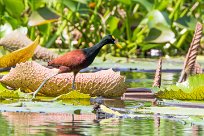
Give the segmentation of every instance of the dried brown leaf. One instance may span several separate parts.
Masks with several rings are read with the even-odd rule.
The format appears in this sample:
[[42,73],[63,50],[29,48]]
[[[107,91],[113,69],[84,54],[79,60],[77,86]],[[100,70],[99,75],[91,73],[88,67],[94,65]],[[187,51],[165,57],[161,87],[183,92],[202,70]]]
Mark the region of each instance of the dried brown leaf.
[[27,46],[23,48],[19,49],[15,51],[5,55],[0,58],[0,68],[7,67],[15,66],[18,63],[27,61],[27,60],[33,56],[35,50],[38,45],[39,41],[39,36],[34,42]]
[[[11,52],[12,52],[21,48],[25,47],[33,42],[32,40],[31,40],[25,35],[18,31],[14,31],[12,32],[1,39],[0,40],[0,46],[2,46],[7,50]],[[35,51],[33,58],[34,59],[41,59],[47,61],[47,60],[51,60],[57,57],[58,55],[51,51],[46,48],[39,46],[38,46]]]
[[186,57],[184,64],[184,66],[182,70],[180,78],[178,82],[182,82],[185,81],[188,75],[193,73],[195,64],[198,51],[199,45],[200,47],[200,42],[202,35],[202,24],[198,22],[196,25],[195,32],[190,46],[187,54]]
[[162,63],[162,58],[160,58],[158,64],[155,74],[154,83],[153,82],[153,87],[160,87],[161,85],[161,77]]

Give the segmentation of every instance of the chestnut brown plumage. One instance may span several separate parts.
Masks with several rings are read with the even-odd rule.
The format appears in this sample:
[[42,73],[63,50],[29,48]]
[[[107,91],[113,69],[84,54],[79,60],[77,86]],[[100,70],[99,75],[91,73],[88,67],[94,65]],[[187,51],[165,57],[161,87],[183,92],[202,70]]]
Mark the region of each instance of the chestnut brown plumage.
[[[72,89],[75,89],[75,78],[77,74],[80,70],[85,68],[89,66],[92,63],[102,47],[107,44],[115,44],[120,48],[122,47],[118,44],[116,39],[111,35],[106,35],[101,41],[95,45],[89,48],[75,50],[67,53],[49,62],[48,61],[48,66],[54,67],[55,68],[59,68],[59,70],[58,74],[63,73],[69,72],[73,72],[74,77],[73,78]],[[34,92],[33,97],[34,99],[35,97],[35,96],[46,82],[48,80],[54,76],[56,76],[54,75],[51,77],[50,77],[43,82],[38,89]]]

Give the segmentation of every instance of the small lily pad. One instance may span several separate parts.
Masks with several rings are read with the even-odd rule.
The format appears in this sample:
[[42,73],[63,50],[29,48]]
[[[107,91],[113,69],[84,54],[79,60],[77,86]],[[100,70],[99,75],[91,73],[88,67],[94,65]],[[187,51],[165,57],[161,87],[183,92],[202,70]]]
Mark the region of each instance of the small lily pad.
[[88,94],[83,94],[82,92],[81,94],[79,90],[75,90],[73,91],[72,91],[66,94],[63,94],[55,98],[55,100],[59,100],[74,99],[89,99],[92,97]]

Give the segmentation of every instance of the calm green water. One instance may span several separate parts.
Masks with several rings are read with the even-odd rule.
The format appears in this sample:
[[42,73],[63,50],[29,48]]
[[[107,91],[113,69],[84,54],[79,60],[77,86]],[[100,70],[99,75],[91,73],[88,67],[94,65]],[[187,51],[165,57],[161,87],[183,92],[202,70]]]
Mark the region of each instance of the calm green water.
[[65,114],[57,115],[52,114],[53,118],[49,118],[50,114],[42,114],[34,115],[30,113],[21,113],[15,114],[3,113],[0,116],[0,120],[1,126],[0,128],[1,136],[17,135],[21,136],[26,135],[45,136],[66,135],[100,135],[98,136],[105,135],[114,135],[118,136],[120,135],[124,136],[125,135],[130,136],[128,135],[147,136],[155,136],[159,135],[164,136],[197,136],[203,134],[203,126],[190,124],[184,124],[181,122],[168,119],[163,119],[156,116],[147,118],[125,119],[117,120],[119,119],[112,120],[105,123],[101,123],[96,120],[89,118],[85,120],[78,120],[70,121],[71,118],[67,119],[66,116],[70,116]]
[[[152,87],[152,85],[154,78],[154,73],[148,72],[121,72],[121,75],[125,75],[126,77],[126,82],[129,87],[135,87],[135,88],[139,87],[143,87],[148,88]],[[177,82],[180,75],[178,74],[180,73],[171,73],[166,72],[162,73],[162,85],[168,85],[173,84]]]
[[[195,136],[204,135],[204,123],[198,124],[190,122],[182,121],[187,117],[183,116],[175,116],[159,115],[155,115],[151,114],[143,115],[138,114],[135,118],[117,119],[97,119],[96,114],[86,114],[76,115],[65,113],[35,113],[13,112],[2,112],[0,115],[0,136],[25,136],[29,135],[38,136],[54,136],[83,135],[104,136],[102,135],[127,136],[131,135],[146,136],[155,136],[159,135],[164,136]],[[122,72],[121,74],[127,76],[126,81],[129,87],[151,87],[154,74],[150,73]],[[106,103],[104,104],[108,105],[114,105],[121,108],[129,109],[133,106],[138,105],[138,102],[134,101],[122,101],[117,101]],[[162,78],[162,84],[164,85],[171,84],[176,82],[178,78],[178,73],[163,73]],[[144,102],[147,104],[151,105],[151,102]]]

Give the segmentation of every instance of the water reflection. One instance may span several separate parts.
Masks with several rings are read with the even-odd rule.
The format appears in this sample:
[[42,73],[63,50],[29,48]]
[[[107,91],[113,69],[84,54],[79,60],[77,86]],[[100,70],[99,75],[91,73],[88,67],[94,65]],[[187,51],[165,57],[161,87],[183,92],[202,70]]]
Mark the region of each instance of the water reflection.
[[[156,74],[149,72],[121,72],[121,75],[125,75],[126,77],[126,82],[128,85],[128,87],[135,87],[135,88],[139,87],[148,88],[152,87],[153,82],[154,78],[154,75]],[[162,85],[169,85],[174,84],[178,81],[179,75],[179,73],[175,73],[163,72],[162,75]]]
[[[101,136],[105,135],[128,136],[132,135],[137,136],[173,136],[175,135],[182,136],[190,135],[195,136],[203,135],[204,125],[198,125],[183,121],[181,116],[176,119],[171,117],[167,117],[156,114],[144,117],[139,116],[133,119],[97,119],[95,114],[88,114],[76,115],[65,113],[34,113],[12,112],[2,112],[0,115],[0,136],[8,136],[12,135],[21,136],[33,135],[38,136],[68,136],[72,135],[76,136],[81,135],[86,135]],[[120,72],[127,77],[126,80],[130,88],[131,87],[145,87],[147,88],[152,86],[152,82],[154,77],[154,73],[123,72]],[[102,102],[108,106],[113,107],[129,109],[133,106],[137,105],[142,102],[131,101],[111,100],[107,100]],[[179,74],[175,73],[162,73],[162,84],[164,85],[171,84],[175,83],[178,79]],[[151,102],[147,103],[146,101],[145,106],[151,106]]]
[[148,136],[159,135],[164,136],[168,135],[171,136],[175,135],[182,136],[187,135],[198,136],[203,133],[203,126],[188,123],[186,124],[181,121],[169,119],[162,117],[156,114],[151,117],[140,117],[133,119],[108,119],[96,120],[95,114],[91,114],[75,115],[64,113],[24,113],[4,112],[0,114],[0,121],[1,125],[0,129],[1,133],[0,135],[36,135],[34,136],[43,135],[47,135],[51,136],[58,135],[68,136],[73,135],[117,135],[123,135],[121,136],[128,135]]
[[[5,133],[12,128],[12,134],[18,135],[33,134],[33,135],[40,134],[50,134],[54,135],[67,134],[80,134],[80,128],[86,127],[90,124],[91,125],[96,118],[96,114],[88,114],[78,115],[63,113],[27,113],[19,112],[21,113],[15,112],[3,112],[0,117],[3,121],[4,119],[4,124],[7,123],[9,127],[7,129],[0,131]],[[82,123],[86,122],[86,124]]]

